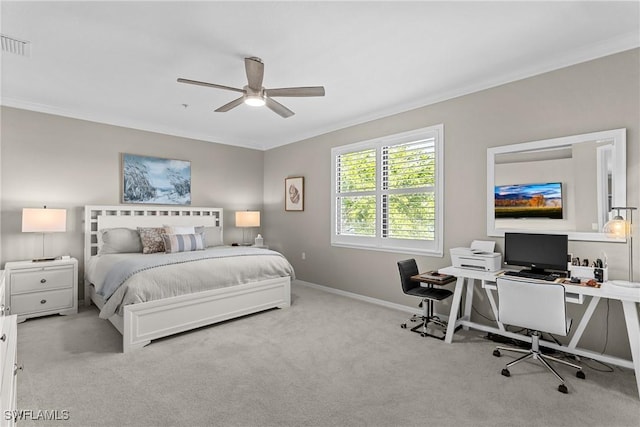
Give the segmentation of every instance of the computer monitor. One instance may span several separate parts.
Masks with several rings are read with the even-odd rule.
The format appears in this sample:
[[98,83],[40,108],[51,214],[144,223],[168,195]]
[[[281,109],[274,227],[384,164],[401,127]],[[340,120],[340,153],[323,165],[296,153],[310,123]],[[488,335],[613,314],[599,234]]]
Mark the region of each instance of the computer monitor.
[[546,274],[547,270],[562,271],[567,271],[568,243],[568,236],[559,234],[507,233],[505,235],[504,261],[506,264],[527,267],[534,273]]

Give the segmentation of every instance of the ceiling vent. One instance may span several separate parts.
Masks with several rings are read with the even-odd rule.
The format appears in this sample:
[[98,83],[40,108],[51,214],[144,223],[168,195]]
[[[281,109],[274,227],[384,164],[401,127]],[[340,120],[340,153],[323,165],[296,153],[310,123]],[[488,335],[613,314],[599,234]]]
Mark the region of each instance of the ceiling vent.
[[30,56],[30,47],[31,43],[27,41],[20,40],[0,33],[2,51],[28,57]]

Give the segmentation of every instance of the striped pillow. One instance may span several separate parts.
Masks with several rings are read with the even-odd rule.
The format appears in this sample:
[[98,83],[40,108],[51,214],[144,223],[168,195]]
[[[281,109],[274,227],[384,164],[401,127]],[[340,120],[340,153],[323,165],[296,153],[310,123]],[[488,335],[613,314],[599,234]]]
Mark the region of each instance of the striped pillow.
[[167,253],[184,252],[200,250],[204,250],[204,243],[202,234],[164,234],[162,235],[165,247],[165,252]]

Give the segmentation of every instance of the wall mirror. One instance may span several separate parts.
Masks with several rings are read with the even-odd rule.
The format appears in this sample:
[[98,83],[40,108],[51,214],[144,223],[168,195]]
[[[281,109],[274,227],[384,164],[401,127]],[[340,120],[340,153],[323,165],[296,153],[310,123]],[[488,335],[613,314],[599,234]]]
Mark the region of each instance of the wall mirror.
[[567,234],[570,240],[616,241],[601,232],[604,224],[610,217],[610,207],[615,206],[626,206],[626,128],[488,148],[487,153],[487,235],[492,236],[504,236],[504,232],[533,232]]

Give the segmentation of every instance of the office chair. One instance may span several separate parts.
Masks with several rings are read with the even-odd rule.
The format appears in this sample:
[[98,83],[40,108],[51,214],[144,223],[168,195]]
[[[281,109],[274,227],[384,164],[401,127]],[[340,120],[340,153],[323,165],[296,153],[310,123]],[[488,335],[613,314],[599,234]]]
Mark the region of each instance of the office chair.
[[500,350],[512,351],[525,354],[525,355],[507,364],[501,373],[506,377],[510,376],[509,368],[520,362],[531,358],[538,361],[543,365],[561,381],[557,391],[567,394],[567,388],[563,377],[550,365],[550,361],[560,363],[574,368],[578,370],[576,374],[578,378],[584,379],[585,375],[580,366],[542,353],[539,347],[539,341],[542,332],[564,336],[568,334],[572,322],[566,315],[565,289],[562,284],[546,282],[542,283],[520,278],[497,277],[497,285],[499,301],[498,308],[498,318],[501,323],[524,328],[531,330],[531,349],[523,349],[497,346],[492,354],[497,357],[501,355]]
[[[427,329],[428,323],[433,323],[446,329],[446,323],[440,320],[434,313],[434,302],[443,300],[451,296],[453,293],[447,289],[439,288],[435,288],[430,284],[426,287],[421,286],[420,282],[411,279],[411,276],[419,274],[418,268],[415,259],[407,259],[409,260],[398,261],[398,265],[403,292],[408,295],[420,297],[422,300],[419,305],[423,310],[422,316],[413,315],[408,321],[415,322],[420,319],[423,322],[412,328],[411,331],[420,333],[422,337],[429,336],[443,340],[445,336],[439,336],[430,334]],[[407,322],[401,324],[402,329],[407,327]]]

